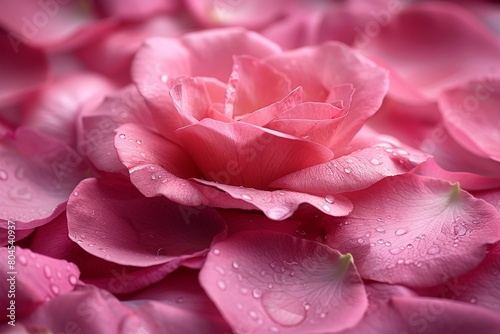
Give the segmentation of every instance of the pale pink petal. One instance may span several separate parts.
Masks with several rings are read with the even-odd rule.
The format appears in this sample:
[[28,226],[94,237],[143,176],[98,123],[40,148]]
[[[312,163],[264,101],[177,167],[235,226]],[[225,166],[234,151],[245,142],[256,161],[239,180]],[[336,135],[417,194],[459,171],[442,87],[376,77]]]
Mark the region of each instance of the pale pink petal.
[[421,162],[425,161],[429,157],[419,151],[400,145],[393,145],[378,138],[372,147],[362,148],[346,155],[339,157],[328,162],[300,170],[285,176],[271,183],[270,187],[289,189],[314,194],[323,195],[354,191],[366,188],[386,177],[404,174],[410,171]]
[[[2,271],[0,289],[4,297],[0,304],[3,310],[7,309],[10,305],[11,300],[15,301],[15,317],[21,317],[27,315],[43,303],[55,298],[59,295],[70,292],[78,282],[80,272],[77,267],[73,264],[63,260],[59,260],[44,256],[22,248],[21,247],[0,247],[0,253],[3,260],[0,266]],[[15,297],[10,298],[6,298],[11,289]],[[7,263],[12,256],[14,264]]]
[[96,107],[101,101],[105,94],[110,93],[114,88],[112,84],[105,78],[100,76],[88,73],[82,72],[62,76],[57,78],[37,92],[34,98],[28,100],[28,106],[24,112],[23,125],[33,128],[57,138],[70,145],[74,145],[76,140],[75,125],[74,127],[78,112],[80,112],[84,104]]
[[[436,99],[441,91],[464,80],[489,75],[494,67],[500,65],[500,45],[494,35],[471,13],[462,7],[445,2],[437,3],[431,2],[410,6],[398,15],[393,17],[385,28],[380,27],[379,33],[374,36],[370,36],[364,32],[364,42],[355,46],[372,57],[377,58],[390,65],[394,71],[428,99]],[[392,94],[394,85],[390,85]]]
[[363,284],[354,266],[350,255],[342,255],[338,252],[318,243],[293,237],[289,235],[270,231],[252,231],[237,233],[227,240],[214,245],[200,274],[200,283],[234,330],[249,333],[273,332],[286,333],[314,333],[335,332],[355,325],[361,318],[367,307],[367,299]]
[[15,137],[10,141],[3,141],[0,147],[2,158],[0,162],[0,227],[6,228],[8,219],[18,222],[16,228],[20,230],[29,229],[45,224],[64,210],[68,197],[73,189],[86,174],[86,167],[81,156],[70,147],[61,142],[57,139],[23,127],[16,130]]
[[234,59],[233,71],[229,79],[227,96],[226,101],[226,109],[229,108],[235,118],[252,112],[267,106],[282,99],[289,94],[291,89],[290,82],[286,76],[261,60],[245,56],[239,56]]
[[114,130],[124,123],[137,123],[143,126],[154,128],[155,122],[150,114],[149,110],[141,96],[134,85],[129,85],[116,92],[106,97],[104,101],[96,108],[85,109],[81,114],[79,121],[78,142],[78,149],[81,154],[87,157],[90,161],[97,169],[108,172],[126,172],[126,170],[119,160],[115,149],[113,145],[115,134]]
[[500,114],[498,107],[500,100],[500,81],[489,78],[484,80],[469,82],[467,85],[446,91],[440,96],[439,101],[440,110],[443,116],[443,123],[451,136],[464,148],[477,155],[490,158],[500,162]]
[[369,117],[373,115],[381,105],[383,99],[388,89],[389,84],[387,72],[345,45],[337,42],[329,42],[320,46],[308,47],[286,52],[279,55],[268,57],[267,61],[277,69],[287,75],[292,83],[292,87],[302,86],[304,90],[305,101],[325,102],[331,90],[338,85],[352,84],[354,91],[349,111],[339,130],[335,134],[333,140],[339,147],[348,143]]
[[0,28],[0,65],[0,73],[3,73],[0,77],[0,105],[9,100],[13,99],[31,91],[45,82],[48,76],[48,60],[44,53],[37,49],[28,46],[19,41],[15,34],[5,31]]
[[352,253],[363,278],[384,282],[421,287],[436,285],[445,281],[450,277],[465,273],[479,264],[485,255],[487,244],[500,240],[500,231],[497,226],[499,214],[495,209],[483,201],[475,198],[455,185],[443,181],[409,174],[384,179],[366,190],[345,195],[354,203],[354,212],[334,226],[328,237],[328,244],[339,251]]
[[263,0],[246,1],[244,0],[187,0],[186,3],[188,9],[195,18],[204,26],[225,26],[234,25],[248,27],[254,29],[258,28],[274,20],[278,19],[292,7],[293,8],[297,0],[279,0],[271,2]]
[[500,212],[500,186],[490,190],[474,192],[473,195],[476,197],[484,200],[490,204],[494,207]]
[[302,204],[307,203],[313,206],[331,216],[344,216],[349,214],[352,210],[352,204],[345,197],[338,195],[335,196],[331,195],[321,197],[312,195],[305,193],[286,190],[279,190],[271,191],[240,187],[202,180],[197,180],[197,182],[222,190],[236,199],[240,199],[261,210],[269,218],[275,220],[283,220],[289,218],[298,208]]
[[219,29],[186,34],[178,39],[154,38],[147,40],[137,54],[133,62],[131,71],[134,82],[155,113],[155,118],[161,121],[169,119],[169,111],[173,107],[169,94],[169,89],[175,85],[177,78],[185,76],[193,76],[212,77],[222,82],[226,82],[231,74],[234,55],[246,55],[260,58],[281,52],[279,47],[257,34],[240,29],[233,28],[231,29]]
[[331,159],[333,155],[331,151],[323,146],[249,124],[240,122],[230,123],[225,123],[203,118],[200,122],[176,131],[177,140],[190,155],[206,179],[226,184],[264,189],[274,180],[287,174]]
[[198,215],[186,215],[191,208],[185,208],[162,197],[146,198],[135,189],[132,185],[127,183],[121,178],[110,179],[89,179],[82,181],[76,188],[68,203],[67,214],[70,237],[76,242],[86,239],[78,245],[93,255],[118,264],[141,267],[146,267],[169,262],[180,263],[182,259],[199,256],[209,247],[214,239],[223,237],[226,227],[222,220],[213,209],[209,208],[198,209]]
[[449,181],[453,183],[458,182],[463,189],[470,190],[482,190],[500,188],[500,178],[490,178],[475,174],[466,172],[457,172],[459,171],[451,172],[440,167],[433,158],[432,158],[417,166],[414,172],[418,174]]

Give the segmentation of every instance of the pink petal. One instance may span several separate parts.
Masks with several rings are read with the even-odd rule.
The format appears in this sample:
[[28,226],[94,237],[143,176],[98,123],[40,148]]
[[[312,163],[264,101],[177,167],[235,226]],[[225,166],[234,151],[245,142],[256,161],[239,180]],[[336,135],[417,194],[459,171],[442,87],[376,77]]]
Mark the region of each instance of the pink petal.
[[498,187],[490,190],[474,192],[473,195],[476,197],[484,200],[490,204],[494,207],[500,212],[500,187]]
[[325,163],[303,169],[285,176],[271,183],[270,187],[277,188],[290,189],[308,193],[322,195],[353,191],[364,189],[385,178],[385,177],[403,174],[409,172],[418,164],[426,160],[427,156],[418,151],[400,145],[394,146],[386,142],[378,142],[371,147],[363,148]]
[[66,143],[73,145],[76,138],[75,128],[74,126],[77,116],[85,103],[95,107],[100,103],[105,94],[110,93],[114,87],[106,78],[100,76],[87,73],[76,73],[58,77],[42,89],[38,91],[35,98],[29,100],[29,106],[25,112],[22,125],[34,128],[59,139]]
[[215,182],[200,180],[196,180],[200,183],[220,189],[235,198],[243,200],[259,209],[263,211],[268,218],[275,220],[283,220],[289,218],[298,208],[300,204],[307,203],[313,206],[331,216],[344,216],[349,214],[352,210],[352,206],[349,200],[342,196],[335,196],[330,195],[323,197],[316,196],[303,193],[285,190],[275,191],[269,191],[222,184]]
[[482,190],[496,188],[500,187],[500,178],[490,178],[471,173],[463,172],[450,172],[440,167],[433,158],[431,158],[415,168],[415,173],[422,175],[440,179],[449,181],[453,183],[458,182],[463,189],[470,190]]
[[0,28],[0,48],[2,51],[0,55],[0,73],[2,73],[0,80],[0,106],[6,100],[14,99],[30,91],[44,83],[47,79],[48,73],[48,62],[44,53],[37,49],[27,46],[18,39],[13,33],[4,31]]
[[181,0],[154,0],[146,2],[142,2],[137,0],[128,0],[124,1],[112,0],[101,0],[97,3],[107,16],[117,16],[121,18],[130,20],[137,19],[144,19],[157,14],[175,11],[179,6]]
[[[197,215],[187,215],[186,211],[191,209],[180,206],[162,197],[146,198],[131,185],[126,183],[120,178],[107,180],[88,179],[81,182],[75,189],[74,195],[69,200],[67,212],[70,237],[84,249],[95,256],[123,265],[145,267],[174,261],[179,262],[183,259],[200,255],[209,247],[214,239],[222,237],[225,233],[225,225],[212,209],[200,209]],[[104,239],[99,235],[105,235]],[[204,220],[202,225],[200,219]],[[82,239],[86,240],[80,243]]]
[[340,85],[351,84],[355,91],[353,95],[349,111],[344,121],[332,139],[340,147],[348,143],[369,117],[373,115],[381,105],[383,99],[388,89],[388,73],[370,61],[341,43],[329,42],[320,46],[308,47],[286,52],[279,55],[269,57],[267,61],[278,70],[286,74],[292,82],[292,87],[300,86],[304,87],[305,101],[312,101],[325,102],[332,88]]
[[53,137],[41,134],[28,128],[17,128],[14,139],[9,142],[3,142],[0,148],[3,157],[0,161],[0,226],[6,228],[8,220],[18,221],[17,230],[30,229],[44,224],[62,212],[69,195],[78,182],[85,177],[86,172],[82,157],[71,148]]
[[115,134],[114,130],[124,123],[137,123],[147,127],[154,127],[155,122],[151,116],[142,96],[139,94],[135,86],[129,85],[109,96],[96,108],[85,109],[81,114],[79,124],[78,148],[80,153],[88,158],[97,169],[108,172],[124,172],[126,171],[119,159],[113,144]]
[[296,0],[289,1],[281,0],[270,2],[262,0],[246,1],[235,0],[237,1],[225,0],[212,1],[206,0],[187,0],[186,5],[191,14],[204,26],[228,26],[232,25],[248,27],[254,29],[262,26],[272,21],[277,19],[296,4]]
[[446,91],[440,96],[439,103],[440,109],[443,116],[443,122],[450,135],[463,147],[473,153],[480,156],[488,157],[496,161],[500,161],[500,112],[498,112],[498,106],[500,102],[500,80],[494,80],[490,78],[479,81],[470,82],[465,86],[459,87]]
[[264,61],[246,56],[235,57],[235,59],[232,73],[229,79],[227,96],[230,98],[226,103],[226,109],[230,108],[234,117],[245,115],[278,101],[288,95],[291,89],[290,82],[286,76],[264,62]]
[[257,213],[249,211],[245,212],[238,210],[221,210],[220,213],[224,219],[228,227],[228,236],[244,231],[251,230],[261,231],[266,230],[274,231],[292,235],[295,233],[298,237],[301,233],[297,231],[302,224],[302,220],[291,218],[281,221],[272,220],[261,213]]
[[[264,189],[275,179],[290,173],[331,159],[332,155],[331,151],[324,147],[314,143],[300,140],[296,138],[241,122],[231,123],[223,123],[208,119],[204,119],[198,123],[176,131],[177,139],[194,160],[206,179],[226,184]],[[295,158],[301,156],[300,160]]]
[[334,228],[328,238],[330,245],[342,252],[351,252],[356,260],[359,271],[363,278],[396,284],[404,284],[417,287],[431,286],[444,282],[447,278],[465,273],[479,264],[485,255],[487,244],[500,240],[500,231],[495,224],[500,217],[493,207],[463,191],[456,185],[452,186],[447,182],[409,174],[385,179],[363,191],[345,195],[354,203],[354,211]]
[[231,73],[234,55],[247,55],[260,58],[281,52],[279,47],[255,33],[233,28],[205,31],[187,34],[178,39],[156,38],[149,39],[138,52],[132,65],[132,72],[133,82],[138,86],[139,90],[153,109],[155,117],[160,122],[169,119],[169,111],[173,107],[168,93],[175,83],[175,79],[184,76],[193,76],[212,77],[222,82],[226,82]]
[[224,242],[216,244],[208,256],[205,265],[200,273],[200,283],[234,330],[249,333],[260,333],[264,331],[286,333],[314,333],[335,332],[352,326],[360,320],[367,306],[366,292],[349,255],[343,255],[321,244],[279,233],[268,231],[264,232],[251,231],[236,234]]
[[[404,11],[398,15],[393,17],[385,28],[381,28],[380,32],[375,38],[371,38],[362,31],[363,41],[357,45],[363,52],[381,60],[391,66],[395,72],[428,98],[435,99],[442,90],[464,80],[490,74],[492,66],[499,66],[500,45],[494,35],[486,29],[475,16],[463,8],[453,4],[443,2],[441,3],[426,3],[410,6]],[[391,84],[391,94],[393,89]]]
[[[2,292],[4,296],[0,305],[4,311],[10,306],[10,300],[15,300],[15,316],[21,317],[30,313],[40,305],[62,294],[70,292],[77,283],[80,273],[77,267],[73,264],[63,260],[59,260],[44,256],[22,248],[21,247],[0,247],[0,254],[4,260],[0,265],[2,272],[2,277],[0,285]],[[13,256],[15,264],[9,266],[7,259]],[[15,296],[11,298],[6,298],[11,289]]]
[[485,307],[497,312],[500,308],[500,244],[497,243],[487,254],[485,258],[478,267],[463,276],[451,280],[444,286],[449,290],[445,293],[445,297]]

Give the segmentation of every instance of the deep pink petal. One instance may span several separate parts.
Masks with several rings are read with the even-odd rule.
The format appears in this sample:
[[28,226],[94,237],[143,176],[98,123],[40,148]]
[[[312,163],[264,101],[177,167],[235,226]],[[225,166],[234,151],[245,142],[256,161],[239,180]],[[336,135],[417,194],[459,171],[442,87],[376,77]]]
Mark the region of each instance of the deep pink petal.
[[216,244],[208,256],[205,265],[200,273],[200,283],[219,309],[225,318],[235,330],[250,333],[259,333],[263,331],[286,333],[323,333],[327,331],[338,331],[352,326],[360,320],[367,306],[366,292],[349,255],[342,255],[338,252],[316,242],[295,238],[290,235],[267,231],[252,231],[237,233],[224,242]]
[[235,198],[240,199],[257,208],[263,211],[268,218],[275,220],[283,220],[289,218],[298,208],[300,204],[307,203],[313,206],[331,216],[344,216],[348,214],[352,211],[352,204],[345,197],[337,195],[335,196],[329,195],[325,197],[321,197],[299,192],[295,192],[287,190],[271,191],[240,187],[201,180],[197,180],[198,182],[221,190]]
[[458,185],[453,185],[444,181],[408,174],[384,179],[366,190],[345,195],[354,203],[354,211],[335,227],[328,236],[328,244],[342,252],[351,252],[356,260],[357,265],[363,278],[392,283],[421,287],[436,285],[445,281],[450,277],[462,274],[478,265],[485,255],[487,244],[500,240],[500,231],[496,223],[500,217],[495,208],[459,189]]
[[265,129],[241,122],[231,123],[223,123],[208,119],[205,119],[196,124],[177,130],[176,133],[178,140],[194,160],[206,179],[225,184],[238,185],[263,189],[276,179],[290,173],[331,159],[333,153],[323,146]]
[[119,159],[113,144],[115,135],[114,130],[123,124],[128,123],[137,123],[143,126],[154,128],[155,123],[142,97],[137,90],[135,86],[129,85],[116,92],[106,97],[104,101],[96,108],[85,109],[82,113],[79,121],[78,146],[79,152],[88,158],[97,169],[108,172],[124,172],[126,171]]
[[28,128],[18,128],[12,141],[1,143],[0,150],[2,157],[0,161],[0,226],[6,228],[8,219],[19,222],[16,227],[20,230],[33,228],[44,224],[49,221],[63,211],[68,197],[73,189],[86,174],[83,158],[70,147],[52,137],[39,133]]
[[335,42],[330,42],[319,46],[302,48],[277,55],[268,58],[268,62],[280,71],[286,74],[292,82],[292,88],[301,85],[304,89],[305,101],[313,101],[324,102],[333,88],[340,85],[351,84],[354,89],[354,93],[352,97],[352,102],[345,120],[335,134],[333,140],[340,147],[348,143],[369,117],[373,115],[380,106],[389,86],[388,76],[387,72],[345,45]]
[[96,107],[101,101],[104,96],[112,91],[114,87],[106,78],[97,75],[86,73],[76,73],[58,77],[53,81],[42,89],[38,91],[34,98],[29,100],[29,105],[24,114],[23,121],[23,125],[33,128],[57,138],[68,144],[72,145],[76,142],[75,124],[78,112],[80,112],[84,104],[88,104],[88,107]]
[[[120,178],[105,180],[88,179],[80,183],[76,188],[68,203],[67,215],[70,237],[84,249],[95,256],[123,265],[145,267],[200,255],[210,246],[213,240],[225,234],[225,225],[216,213],[209,208],[199,210],[197,215],[188,215],[190,208],[185,208],[162,197],[146,198],[133,187]],[[81,243],[77,240],[86,240]]]
[[[80,273],[77,267],[73,264],[63,260],[58,260],[35,253],[29,250],[18,247],[1,247],[0,254],[4,260],[0,267],[2,271],[0,289],[4,297],[0,305],[4,310],[10,307],[10,300],[15,300],[15,316],[20,317],[27,315],[43,303],[55,298],[59,295],[70,292],[78,282]],[[11,289],[15,296],[11,298],[6,298]],[[8,263],[7,259],[14,258],[12,268]]]
[[484,80],[469,82],[467,85],[446,91],[440,97],[439,102],[440,110],[443,116],[443,122],[450,135],[463,147],[476,155],[488,157],[496,161],[500,161],[500,113],[497,108],[500,102],[500,81],[489,78]]
[[47,58],[43,52],[37,49],[29,47],[23,43],[13,33],[4,31],[0,27],[0,50],[3,50],[0,54],[0,73],[2,73],[0,80],[0,105],[7,100],[10,100],[30,91],[44,83],[47,79],[48,73],[48,63]]
[[[499,65],[500,45],[494,35],[484,27],[478,19],[470,12],[459,6],[444,2],[439,3],[427,3],[410,6],[400,14],[392,18],[387,26],[381,29],[374,39],[361,32],[364,41],[355,45],[365,53],[390,65],[397,74],[427,98],[435,99],[442,90],[464,80],[490,74],[493,67]],[[405,99],[407,93],[394,91],[399,88],[391,83],[391,94],[399,99]]]
[[313,194],[324,195],[360,190],[368,187],[388,176],[400,175],[409,172],[420,163],[426,160],[428,156],[416,150],[411,149],[400,144],[393,145],[386,142],[378,142],[371,147],[363,148],[325,163],[303,169],[285,176],[271,183],[271,187],[276,188],[292,189],[296,191],[301,191]]

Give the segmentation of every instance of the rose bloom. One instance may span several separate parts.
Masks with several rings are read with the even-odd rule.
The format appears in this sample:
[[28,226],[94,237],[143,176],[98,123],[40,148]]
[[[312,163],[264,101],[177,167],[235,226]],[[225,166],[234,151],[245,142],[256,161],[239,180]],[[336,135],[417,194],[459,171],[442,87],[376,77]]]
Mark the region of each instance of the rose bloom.
[[[0,305],[8,311],[1,329],[6,332],[164,333],[498,333],[500,214],[495,206],[498,199],[498,138],[495,126],[498,79],[471,80],[495,58],[496,47],[471,18],[450,5],[425,5],[411,8],[394,18],[382,35],[360,50],[371,59],[341,43],[333,42],[286,51],[257,33],[235,28],[188,33],[177,38],[151,38],[139,47],[137,42],[148,35],[148,23],[112,32],[104,42],[97,42],[76,53],[88,66],[99,68],[92,53],[106,55],[105,62],[116,65],[106,78],[83,69],[55,76],[42,85],[47,63],[35,63],[39,74],[33,79],[20,77],[0,92],[1,101],[0,220],[2,226],[2,259],[16,254],[16,282],[15,313],[9,296]],[[425,62],[416,72],[413,46],[425,51],[417,56],[440,62],[449,54],[414,42],[402,43],[401,34],[446,43],[449,50],[466,50],[446,32],[462,26],[477,48],[468,51],[483,61],[448,64],[436,84],[422,79],[436,76],[434,63]],[[187,3],[203,24],[213,25],[214,16],[203,17],[201,10],[237,2]],[[6,57],[12,77],[40,51],[27,46],[27,58]],[[248,27],[261,26],[284,14],[278,5],[254,21],[239,17]],[[423,22],[435,28],[413,35],[407,23]],[[125,45],[130,33],[132,46],[123,52],[106,52],[106,44]],[[7,232],[16,226],[17,248],[10,244]],[[6,297],[13,285],[5,278],[0,285]],[[473,96],[478,101],[472,114],[465,103]],[[446,140],[436,141],[435,130],[441,126]],[[12,272],[7,261],[1,261],[2,273]],[[120,69],[130,66],[131,84]],[[242,6],[251,12],[265,3]],[[126,9],[108,0],[109,8]],[[428,150],[428,137],[436,146]],[[394,61],[400,51],[407,56]]]

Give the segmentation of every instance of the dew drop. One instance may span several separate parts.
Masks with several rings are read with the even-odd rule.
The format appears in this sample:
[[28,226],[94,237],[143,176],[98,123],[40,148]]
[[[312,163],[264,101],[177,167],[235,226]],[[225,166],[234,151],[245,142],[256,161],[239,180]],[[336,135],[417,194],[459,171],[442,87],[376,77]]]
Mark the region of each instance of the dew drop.
[[234,262],[233,260],[232,266],[234,269],[238,269],[240,267],[240,263],[239,262],[235,260]]
[[367,237],[370,237],[372,235],[370,234],[372,233],[369,232],[365,233],[366,238]]
[[102,247],[104,248],[99,248],[99,251],[104,252],[108,251],[107,250],[107,248],[106,248]]
[[401,264],[405,261],[402,259],[401,259],[397,260],[398,265],[399,264]]
[[309,303],[305,302],[304,301],[303,305],[306,311],[310,310],[311,306]]
[[269,328],[272,333],[279,333],[279,328],[275,327],[276,326],[272,326]]
[[221,290],[226,290],[227,286],[225,281],[221,280],[220,279],[217,283],[218,288]]
[[328,315],[324,312],[322,312],[320,315],[321,318],[324,318]]
[[126,138],[126,135],[125,134],[121,134],[120,133],[119,138],[124,139]]
[[392,245],[391,242],[387,241],[386,243],[385,241],[385,246],[389,247],[390,246]]
[[140,145],[142,144],[142,140],[136,140],[136,142],[139,146]]
[[395,233],[398,237],[399,236],[406,234],[408,231],[406,229],[400,228],[396,230]]
[[73,196],[75,196],[75,197],[79,195],[79,193],[75,191],[74,193],[73,191]]
[[305,319],[306,311],[302,302],[298,299],[284,292],[271,292],[263,295],[261,300],[262,306],[271,319],[275,321],[278,324],[285,326],[294,326],[299,324]]
[[323,210],[328,213],[331,211],[331,208],[327,205],[326,204],[322,206]]
[[364,243],[364,239],[360,238],[357,240],[359,244],[363,244]]
[[266,271],[265,270],[261,270],[260,273],[261,276],[265,276],[266,275]]
[[381,164],[380,160],[379,160],[376,158],[372,158],[370,161],[371,164],[375,165],[379,165]]
[[163,83],[167,83],[168,79],[168,75],[164,74],[160,76],[160,81]]
[[73,285],[73,286],[77,284],[78,280],[76,276],[74,275],[69,275],[68,280],[71,285]]
[[477,303],[477,298],[475,297],[471,297],[470,299],[470,303],[475,304]]
[[2,181],[6,181],[8,178],[8,173],[4,170],[0,170],[0,180]]
[[383,239],[379,239],[376,241],[380,244],[383,244],[384,242],[384,240]]
[[291,213],[290,209],[284,206],[277,206],[268,210],[267,213],[268,217],[274,220],[278,220],[283,219]]
[[219,256],[221,253],[222,252],[218,249],[214,249],[212,252],[214,255]]
[[254,289],[253,289],[252,293],[253,297],[257,299],[261,297],[263,293],[261,289],[256,288]]
[[89,242],[88,247],[94,247],[95,244],[91,243],[90,244]]
[[268,286],[269,289],[272,289],[274,286],[275,285],[271,282],[269,282],[267,286]]
[[26,257],[24,255],[20,255],[18,258],[18,260],[20,264],[25,266],[26,264],[27,266],[28,261]]
[[46,265],[44,265],[43,270],[44,274],[47,279],[50,279],[52,276],[52,271],[50,267]]
[[331,195],[327,195],[325,198],[325,201],[330,204],[333,204],[335,202],[335,198]]
[[345,168],[344,171],[347,175],[348,174],[352,172],[351,171],[349,168]]
[[248,293],[248,289],[243,287],[243,288],[240,289],[240,292],[244,295],[246,295]]
[[371,248],[372,247],[376,246],[376,244],[374,243],[370,243]]
[[223,268],[219,266],[215,266],[214,268],[219,274],[224,275],[225,275],[225,271],[224,268]]
[[431,255],[434,255],[439,253],[440,251],[440,247],[437,245],[433,245],[428,249],[427,253]]
[[245,194],[244,194],[241,196],[244,200],[248,200],[250,201],[254,199],[249,195]]
[[151,178],[151,180],[156,180],[157,176],[156,175],[152,175]]
[[385,233],[385,229],[382,227],[377,227],[375,230],[380,233]]
[[394,255],[400,254],[402,251],[400,248],[394,248],[389,251],[389,252]]
[[409,249],[413,248],[413,245],[412,244],[408,244],[407,247]]
[[59,295],[60,291],[60,289],[57,285],[53,284],[50,284],[50,289],[52,293],[56,296]]

